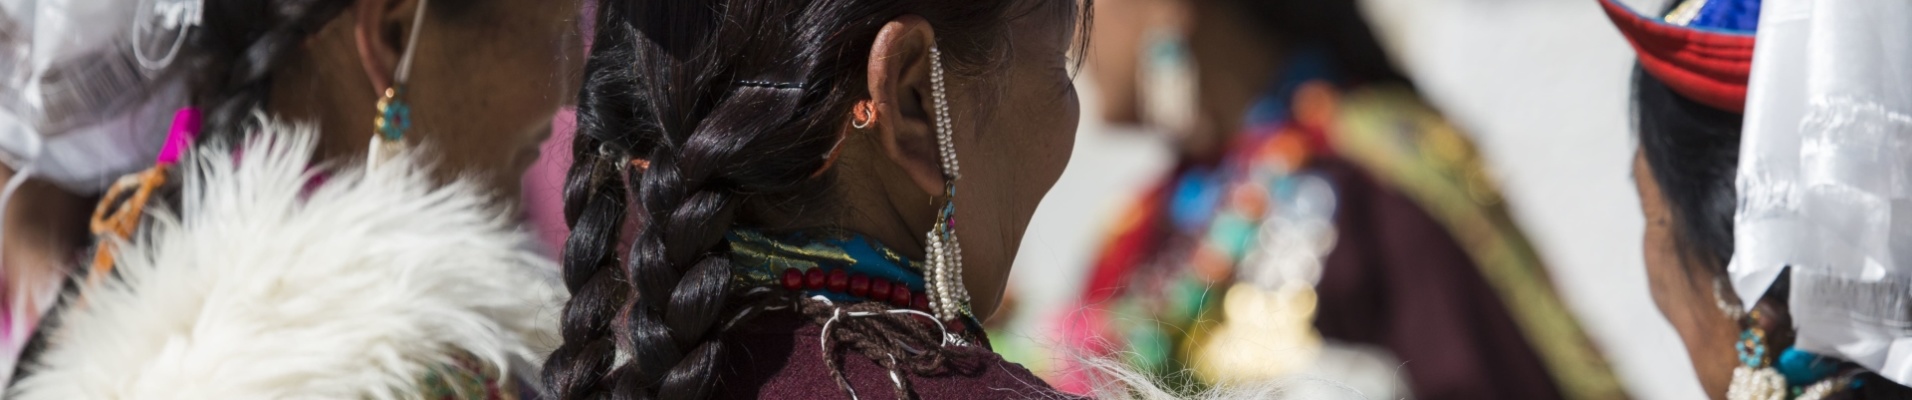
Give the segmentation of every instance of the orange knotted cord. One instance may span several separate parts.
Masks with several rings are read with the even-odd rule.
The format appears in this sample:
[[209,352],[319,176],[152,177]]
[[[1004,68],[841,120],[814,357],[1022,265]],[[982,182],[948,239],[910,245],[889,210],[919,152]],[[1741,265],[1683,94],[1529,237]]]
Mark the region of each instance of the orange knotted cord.
[[[156,189],[165,184],[171,164],[159,164],[142,172],[123,177],[105,192],[90,222],[91,233],[100,239],[88,278],[89,285],[97,284],[113,270],[115,263],[112,237],[127,241],[138,226],[145,208]],[[129,186],[137,186],[131,197],[123,203],[119,201]],[[114,203],[119,203],[119,207],[108,215]]]

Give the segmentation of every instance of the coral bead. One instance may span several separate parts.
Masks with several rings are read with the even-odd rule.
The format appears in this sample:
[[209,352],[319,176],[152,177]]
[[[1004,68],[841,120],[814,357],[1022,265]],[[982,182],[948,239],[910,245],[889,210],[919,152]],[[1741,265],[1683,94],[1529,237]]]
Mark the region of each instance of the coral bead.
[[826,274],[819,268],[814,268],[807,271],[805,274],[806,287],[811,290],[820,290],[824,288],[826,284]]
[[829,291],[842,293],[846,291],[849,281],[849,275],[844,269],[837,269],[829,272],[826,285]]
[[920,296],[914,296],[912,303],[909,307],[921,311],[929,312],[928,297],[927,295],[922,295]]
[[892,285],[891,295],[889,300],[891,304],[900,307],[906,307],[911,304],[912,293],[907,285],[900,284]]
[[892,286],[890,282],[886,280],[878,278],[872,278],[869,290],[867,296],[861,296],[874,300],[887,300],[883,298],[888,296]]
[[855,274],[850,276],[847,289],[848,293],[853,296],[860,297],[866,297],[870,291],[871,287],[871,279],[865,275],[859,274]]
[[782,285],[785,289],[794,291],[802,289],[804,284],[804,276],[802,272],[793,268],[788,268],[784,270],[782,278]]

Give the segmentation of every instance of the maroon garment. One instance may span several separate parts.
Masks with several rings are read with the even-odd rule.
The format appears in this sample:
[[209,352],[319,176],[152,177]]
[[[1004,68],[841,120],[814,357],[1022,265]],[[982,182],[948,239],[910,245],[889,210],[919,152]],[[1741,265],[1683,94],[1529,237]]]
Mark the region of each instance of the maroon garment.
[[[822,358],[819,338],[821,327],[787,311],[760,316],[726,337],[730,350],[723,366],[716,399],[846,399],[850,396],[839,387]],[[1080,399],[1059,392],[1023,367],[1005,360],[985,347],[973,346],[961,351],[949,372],[932,376],[907,376],[917,399]],[[890,399],[896,396],[888,370],[844,346],[837,346],[839,365],[861,399]]]
[[1415,398],[1424,400],[1561,399],[1558,387],[1472,259],[1443,226],[1406,195],[1378,184],[1360,169],[1344,160],[1327,158],[1317,165],[1337,189],[1339,202],[1336,223],[1339,234],[1337,245],[1326,259],[1322,277],[1316,288],[1319,298],[1315,327],[1327,338],[1385,347],[1401,360]]

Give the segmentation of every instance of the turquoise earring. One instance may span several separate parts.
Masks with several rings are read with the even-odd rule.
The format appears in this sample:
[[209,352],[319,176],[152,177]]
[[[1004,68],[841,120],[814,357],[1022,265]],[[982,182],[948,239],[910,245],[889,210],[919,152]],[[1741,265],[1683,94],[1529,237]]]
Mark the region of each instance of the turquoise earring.
[[1740,365],[1734,369],[1727,393],[1727,400],[1786,400],[1789,394],[1788,385],[1784,376],[1774,368],[1767,353],[1766,332],[1758,326],[1759,313],[1755,311],[1750,313],[1746,323],[1747,327],[1741,334],[1736,346]]
[[401,85],[384,90],[384,95],[377,104],[378,115],[374,122],[374,134],[370,144],[369,165],[375,166],[395,156],[404,149],[403,135],[413,126],[410,106],[400,96],[404,93]]
[[377,103],[377,115],[374,121],[374,133],[370,141],[367,163],[368,168],[375,168],[403,151],[405,147],[404,136],[412,128],[413,122],[411,106],[404,99],[414,56],[427,11],[428,0],[420,0],[404,54],[400,58],[394,78],[394,84],[383,91],[381,98]]

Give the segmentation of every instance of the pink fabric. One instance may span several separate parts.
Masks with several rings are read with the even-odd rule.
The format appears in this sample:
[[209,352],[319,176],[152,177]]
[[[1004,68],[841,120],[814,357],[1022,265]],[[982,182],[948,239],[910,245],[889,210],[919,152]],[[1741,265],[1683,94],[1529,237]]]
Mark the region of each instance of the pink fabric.
[[30,335],[31,327],[35,322],[24,314],[15,310],[15,306],[26,300],[13,295],[11,284],[4,273],[0,273],[0,391],[4,391],[7,386],[22,349]]
[[[34,277],[0,273],[0,393],[3,393],[26,345],[33,335],[42,315],[46,314],[56,301],[63,279],[57,276],[41,280]],[[27,282],[16,281],[24,277]],[[4,266],[0,266],[0,271],[4,271]]]
[[[1069,357],[1058,357],[1058,361],[1063,367],[1049,381],[1062,391],[1070,394],[1086,395],[1092,393],[1100,381],[1109,378],[1095,374],[1091,368],[1076,361],[1078,356],[1104,358],[1110,357],[1127,348],[1127,344],[1113,342],[1117,340],[1122,340],[1122,336],[1101,331],[1101,327],[1116,326],[1108,320],[1111,314],[1104,312],[1072,312],[1067,315],[1061,329],[1062,340],[1071,348],[1066,352],[1080,352],[1081,354],[1063,354]],[[1107,305],[1082,305],[1073,309],[1088,310],[1092,307],[1106,307]]]
[[[16,320],[16,314],[24,314],[15,312],[14,307],[19,300],[14,297],[12,290],[12,284],[4,273],[0,273],[0,357],[11,359],[16,355],[20,344],[24,341],[24,336],[15,331],[14,326],[31,325],[31,321]],[[10,365],[10,361],[0,363]],[[0,386],[5,386],[1,382]]]
[[202,114],[195,108],[187,107],[181,109],[176,112],[165,143],[156,161],[161,164],[169,164],[176,163],[189,150],[192,143],[200,132],[202,124]]
[[551,137],[543,144],[541,157],[527,172],[523,180],[523,200],[530,223],[549,254],[560,256],[568,231],[563,212],[563,193],[565,178],[572,163],[571,142],[575,126],[575,112],[570,108],[555,114]]
[[[560,256],[569,231],[564,218],[563,191],[568,170],[573,163],[571,145],[576,119],[574,108],[566,108],[555,115],[552,126],[552,136],[541,146],[541,157],[530,169],[523,178],[523,200],[529,222],[550,255]],[[580,11],[581,15],[577,22],[582,36],[587,57],[595,35],[596,2],[586,2]]]

